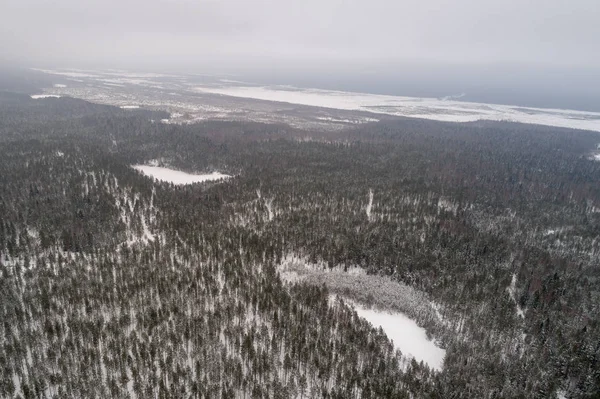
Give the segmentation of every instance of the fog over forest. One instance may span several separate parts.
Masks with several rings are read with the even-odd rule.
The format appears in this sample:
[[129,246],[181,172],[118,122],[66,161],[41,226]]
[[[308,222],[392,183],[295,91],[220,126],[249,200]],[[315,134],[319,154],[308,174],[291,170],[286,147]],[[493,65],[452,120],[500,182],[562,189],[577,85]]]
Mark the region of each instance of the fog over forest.
[[450,2],[442,0],[410,1],[310,0],[301,2],[266,0],[252,1],[230,0],[117,1],[33,0],[4,0],[0,6],[0,59],[4,65],[86,68],[121,68],[135,70],[230,74],[251,81],[364,92],[424,97],[441,97],[465,93],[464,100],[505,104],[600,111],[600,56],[598,52],[600,9],[594,0],[563,1],[559,0],[522,2],[517,0],[485,2],[470,0]]

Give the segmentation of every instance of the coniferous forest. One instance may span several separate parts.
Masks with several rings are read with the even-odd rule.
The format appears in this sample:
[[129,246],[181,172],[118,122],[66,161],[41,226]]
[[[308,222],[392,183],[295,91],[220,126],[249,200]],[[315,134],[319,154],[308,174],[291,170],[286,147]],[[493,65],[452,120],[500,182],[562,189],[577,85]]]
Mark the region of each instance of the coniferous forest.
[[[600,162],[589,159],[600,141],[599,133],[503,122],[446,123],[414,119],[392,119],[335,132],[313,132],[284,125],[215,121],[178,125],[154,122],[169,116],[165,112],[121,109],[70,98],[35,100],[24,94],[0,92],[0,398],[558,398],[600,398]],[[346,292],[346,298],[361,300],[359,293],[378,305],[395,296],[379,278],[408,287],[415,301],[395,301],[388,305],[408,315],[447,351],[442,370],[433,370],[421,361],[406,362],[384,333],[358,316],[342,297],[332,301],[332,292]],[[224,180],[177,186],[149,178],[130,166],[152,162],[190,173],[222,172],[233,177]],[[322,268],[320,278],[284,281],[280,267],[291,255]],[[357,266],[367,274],[340,287],[329,270],[341,274]]]

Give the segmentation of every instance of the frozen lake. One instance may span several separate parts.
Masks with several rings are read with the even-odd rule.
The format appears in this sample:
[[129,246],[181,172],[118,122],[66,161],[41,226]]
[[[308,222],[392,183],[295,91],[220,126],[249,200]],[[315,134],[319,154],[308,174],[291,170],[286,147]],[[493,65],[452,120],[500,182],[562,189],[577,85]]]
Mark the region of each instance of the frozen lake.
[[167,182],[177,185],[183,185],[201,182],[212,181],[230,178],[231,176],[217,172],[214,172],[210,174],[190,174],[186,172],[176,170],[163,167],[143,165],[133,165],[132,167],[146,175],[160,181]]
[[418,361],[422,361],[427,364],[430,368],[440,371],[443,366],[443,362],[446,351],[438,346],[432,341],[427,339],[426,331],[405,315],[401,313],[394,313],[384,312],[372,309],[368,309],[356,303],[351,303],[359,316],[367,320],[375,327],[381,327],[390,340],[392,340],[395,348],[401,351],[403,355],[409,358],[413,357]]

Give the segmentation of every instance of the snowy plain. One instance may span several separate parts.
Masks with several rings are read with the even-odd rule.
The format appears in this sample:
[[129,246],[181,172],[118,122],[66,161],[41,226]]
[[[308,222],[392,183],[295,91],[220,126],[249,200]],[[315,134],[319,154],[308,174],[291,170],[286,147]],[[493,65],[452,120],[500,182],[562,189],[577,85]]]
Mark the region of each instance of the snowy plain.
[[[471,122],[483,120],[516,122],[595,131],[600,131],[600,112],[540,108],[458,101],[463,95],[438,98],[427,98],[385,95],[274,85],[261,86],[236,80],[204,76],[200,81],[196,75],[170,75],[121,71],[107,71],[70,69],[48,70],[36,70],[53,75],[74,84],[58,84],[44,90],[44,95],[62,95],[115,106],[126,106],[137,103],[146,108],[158,109],[187,116],[171,118],[168,123],[188,123],[208,119],[231,120],[248,120],[267,123],[282,122],[298,127],[337,128],[376,121],[379,115],[406,117],[452,122]],[[288,108],[289,104],[316,108],[303,110],[302,116],[294,112],[296,108]]]
[[505,121],[589,130],[600,131],[600,113],[569,110],[535,108],[506,105],[475,103],[447,99],[406,97],[314,89],[303,89],[287,86],[226,86],[222,87],[196,87],[197,91],[207,93],[236,97],[345,110],[360,111],[397,116],[410,117],[450,122],[471,122],[481,120]]
[[231,176],[217,172],[214,172],[210,174],[190,174],[185,172],[163,167],[143,165],[132,165],[133,168],[148,176],[160,181],[167,182],[177,185],[183,185],[209,181],[213,181],[230,178]]
[[354,302],[349,302],[353,307],[359,316],[370,322],[376,328],[381,327],[383,331],[389,339],[393,341],[394,347],[402,352],[402,354],[408,358],[414,358],[418,362],[422,361],[431,368],[441,372],[446,351],[436,345],[434,341],[429,340],[425,330],[417,325],[416,322],[399,312],[386,312],[367,308]]

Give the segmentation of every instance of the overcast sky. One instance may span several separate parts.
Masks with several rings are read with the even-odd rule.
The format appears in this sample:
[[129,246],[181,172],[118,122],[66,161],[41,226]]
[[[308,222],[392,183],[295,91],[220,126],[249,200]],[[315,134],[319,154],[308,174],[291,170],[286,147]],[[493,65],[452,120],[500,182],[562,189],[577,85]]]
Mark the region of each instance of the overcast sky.
[[0,52],[6,60],[67,65],[85,62],[120,63],[190,63],[215,65],[241,63],[249,67],[277,61],[283,64],[332,65],[370,65],[408,62],[418,64],[472,64],[541,65],[561,67],[600,67],[600,0],[294,0],[1,0],[0,5]]

